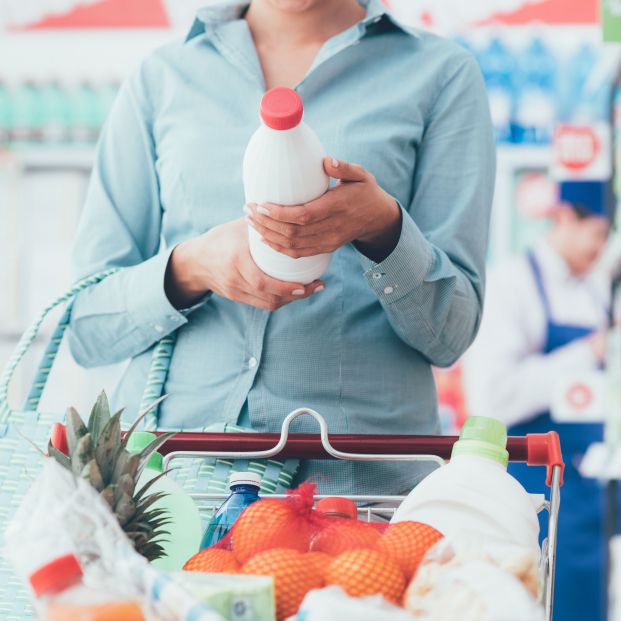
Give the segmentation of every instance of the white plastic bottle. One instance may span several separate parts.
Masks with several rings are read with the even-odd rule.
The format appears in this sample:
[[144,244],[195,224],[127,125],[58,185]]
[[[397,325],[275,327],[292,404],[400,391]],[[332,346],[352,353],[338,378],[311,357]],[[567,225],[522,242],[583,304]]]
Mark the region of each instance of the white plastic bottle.
[[455,443],[449,464],[434,471],[417,485],[397,510],[392,521],[397,522],[413,520],[429,524],[448,537],[467,535],[519,545],[539,552],[538,538],[539,526],[535,502],[518,481],[507,472],[508,456],[506,449],[507,434],[505,425],[498,420],[484,417],[472,417],[467,419],[460,435],[460,440]]
[[[329,188],[329,179],[323,168],[324,150],[317,136],[310,127],[302,121],[303,105],[301,98],[294,90],[286,88],[273,88],[262,97],[260,113],[262,123],[250,139],[243,161],[243,178],[246,202],[259,204],[267,202],[282,205],[300,205],[320,197]],[[284,281],[308,284],[321,277],[329,265],[331,254],[325,254],[295,259],[274,250],[260,240],[260,235],[249,226],[249,244],[251,255],[260,269],[271,277]]]
[[[202,526],[199,512],[193,500],[172,478],[164,475],[149,488],[148,493],[164,492],[167,496],[153,504],[153,509],[164,509],[168,511],[171,522],[163,528],[169,533],[165,541],[161,542],[165,555],[153,562],[154,566],[165,571],[179,571],[190,557],[198,552],[202,535]],[[159,453],[155,452],[148,461],[143,472],[138,481],[136,490],[140,490],[145,484],[161,474],[163,470],[162,457]],[[134,432],[130,437],[127,448],[129,452],[136,453],[150,443],[157,436],[148,432]]]

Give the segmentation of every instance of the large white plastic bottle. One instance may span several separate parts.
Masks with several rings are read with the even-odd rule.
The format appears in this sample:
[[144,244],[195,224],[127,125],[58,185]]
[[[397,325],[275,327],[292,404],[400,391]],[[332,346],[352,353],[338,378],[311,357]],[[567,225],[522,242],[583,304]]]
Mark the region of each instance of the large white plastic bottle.
[[449,464],[434,471],[418,484],[396,511],[392,521],[397,522],[412,520],[429,524],[447,536],[473,535],[496,541],[515,544],[538,551],[539,525],[535,502],[518,481],[507,472],[508,454],[506,448],[507,434],[505,425],[498,420],[484,417],[469,417],[463,427],[459,441],[455,443]]
[[[294,90],[286,88],[273,88],[262,97],[260,112],[261,125],[252,136],[246,150],[243,163],[243,178],[246,202],[259,204],[267,202],[282,205],[300,205],[320,197],[329,188],[329,179],[323,168],[324,150],[315,132],[302,121],[303,111],[302,99]],[[308,284],[321,277],[329,265],[331,254],[325,254],[295,259],[274,250],[260,240],[260,235],[249,226],[249,244],[251,255],[260,269],[271,277],[284,281]]]
[[[148,493],[157,493],[162,492],[167,495],[153,504],[153,508],[167,510],[171,521],[164,528],[169,534],[165,540],[161,542],[164,552],[164,556],[154,561],[153,566],[165,571],[179,571],[190,557],[198,552],[202,535],[202,526],[199,512],[192,498],[172,479],[165,474],[150,486]],[[137,483],[137,490],[156,477],[161,476],[163,469],[163,459],[159,453],[154,452],[146,465],[144,470]],[[155,438],[154,434],[147,432],[134,432],[130,437],[127,448],[130,453],[138,453]]]

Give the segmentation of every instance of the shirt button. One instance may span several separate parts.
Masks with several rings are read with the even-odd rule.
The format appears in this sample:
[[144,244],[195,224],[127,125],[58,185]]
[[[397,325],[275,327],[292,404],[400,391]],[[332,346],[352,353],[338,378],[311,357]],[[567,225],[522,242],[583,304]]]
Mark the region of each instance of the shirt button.
[[171,321],[175,321],[175,322],[179,320],[179,318],[177,316],[173,315],[169,315],[168,318]]
[[153,325],[154,330],[159,333],[163,333],[164,332],[164,328],[160,324],[157,324]]
[[377,272],[373,273],[372,277],[377,280],[381,278],[382,277],[381,273]]
[[389,286],[384,288],[384,293],[388,295],[393,293],[394,292],[394,288]]
[[253,356],[248,361],[248,365],[251,369],[256,367],[258,363],[258,362],[257,358]]

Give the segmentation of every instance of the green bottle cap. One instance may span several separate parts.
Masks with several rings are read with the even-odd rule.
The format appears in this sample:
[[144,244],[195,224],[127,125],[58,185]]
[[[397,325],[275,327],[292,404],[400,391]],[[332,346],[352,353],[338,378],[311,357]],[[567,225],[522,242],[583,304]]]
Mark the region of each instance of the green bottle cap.
[[467,419],[461,431],[460,438],[453,446],[452,457],[463,455],[473,455],[487,458],[496,461],[506,468],[508,464],[508,451],[506,450],[507,438],[506,426],[499,420],[486,417],[472,416]]
[[[136,431],[130,435],[127,445],[127,451],[133,454],[136,454],[140,452],[158,436],[150,432]],[[146,467],[161,472],[163,471],[163,459],[161,454],[155,451],[146,463]]]

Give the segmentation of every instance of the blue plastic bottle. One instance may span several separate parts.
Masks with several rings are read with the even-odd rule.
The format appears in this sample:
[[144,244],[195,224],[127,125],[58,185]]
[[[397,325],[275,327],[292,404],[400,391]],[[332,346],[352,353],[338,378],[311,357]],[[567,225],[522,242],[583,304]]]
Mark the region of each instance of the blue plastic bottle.
[[503,44],[499,38],[493,38],[486,49],[481,50],[477,56],[484,78],[488,94],[492,119],[495,130],[497,142],[511,142],[512,138],[511,131],[511,123],[514,95],[514,77],[515,63],[513,57]]
[[248,506],[259,499],[259,492],[261,479],[258,474],[250,472],[238,472],[232,474],[229,483],[231,494],[220,507],[211,520],[205,531],[200,548],[201,550],[210,547],[226,536],[243,510]]
[[519,93],[517,98],[514,129],[513,133],[515,142],[530,144],[550,144],[556,118],[556,88],[557,66],[556,60],[540,38],[535,38],[525,53],[521,56],[519,66]]

